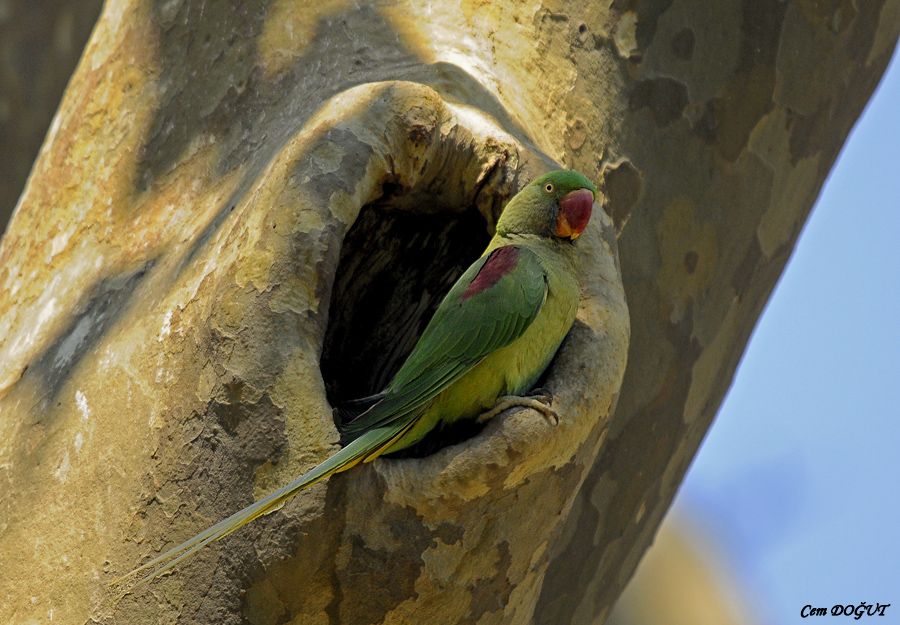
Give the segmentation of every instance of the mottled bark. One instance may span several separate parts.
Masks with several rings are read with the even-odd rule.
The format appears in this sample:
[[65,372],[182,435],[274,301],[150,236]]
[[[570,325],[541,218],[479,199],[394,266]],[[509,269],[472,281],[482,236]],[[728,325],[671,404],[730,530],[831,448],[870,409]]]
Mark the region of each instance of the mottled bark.
[[[628,53],[628,82],[619,98],[627,105],[604,167],[611,204],[632,205],[632,220],[618,242],[632,331],[627,372],[608,436],[565,524],[564,539],[556,542],[534,622],[543,624],[602,622],[645,552],[725,394],[751,332],[785,264],[839,150],[886,67],[900,33],[900,2],[782,2],[778,0],[745,0],[741,2],[640,2],[619,15],[618,28],[627,16],[635,25]],[[604,45],[624,52],[615,27]]]
[[[602,621],[653,535],[732,375],[740,353],[837,151],[886,64],[900,28],[897,2],[703,2],[503,3],[455,8],[414,2],[367,6],[337,1],[226,3],[123,0],[107,3],[0,250],[0,363],[0,472],[7,495],[0,502],[0,618],[11,621],[240,623],[590,623]],[[585,297],[579,320],[547,377],[564,419],[555,430],[530,410],[503,416],[474,437],[425,457],[381,460],[323,483],[144,590],[123,595],[106,593],[105,582],[326,457],[338,441],[328,402],[378,384],[409,346],[447,285],[478,252],[503,202],[525,179],[555,162],[600,175],[609,214],[623,231],[619,244],[631,339],[610,220],[596,219],[582,247]]]

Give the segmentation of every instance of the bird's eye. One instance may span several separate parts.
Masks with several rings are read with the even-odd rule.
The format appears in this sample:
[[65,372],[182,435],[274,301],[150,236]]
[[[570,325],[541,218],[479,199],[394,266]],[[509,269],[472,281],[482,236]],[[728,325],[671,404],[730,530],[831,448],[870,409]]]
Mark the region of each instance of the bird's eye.
[[545,186],[545,191],[549,193],[552,193],[554,190],[554,185],[551,183],[547,183]]

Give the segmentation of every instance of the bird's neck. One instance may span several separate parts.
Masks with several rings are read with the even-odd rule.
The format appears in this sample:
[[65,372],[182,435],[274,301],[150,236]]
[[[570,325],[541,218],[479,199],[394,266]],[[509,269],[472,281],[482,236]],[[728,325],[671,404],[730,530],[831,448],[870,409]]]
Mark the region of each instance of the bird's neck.
[[486,255],[498,248],[510,245],[518,245],[532,249],[541,256],[557,257],[565,262],[572,263],[575,255],[575,246],[571,241],[557,239],[531,234],[506,233],[508,234],[495,234],[482,255]]

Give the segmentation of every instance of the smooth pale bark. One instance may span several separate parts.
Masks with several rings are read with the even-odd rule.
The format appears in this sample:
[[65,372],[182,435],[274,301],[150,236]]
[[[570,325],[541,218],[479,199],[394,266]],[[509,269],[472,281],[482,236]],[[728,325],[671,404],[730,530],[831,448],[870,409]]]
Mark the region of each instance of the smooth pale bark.
[[[314,6],[285,0],[267,3],[109,2],[81,61],[0,251],[0,472],[7,495],[0,500],[0,619],[13,621],[241,623],[589,623],[602,621],[649,543],[721,399],[750,331],[843,140],[887,63],[898,33],[898,2],[724,2],[474,3],[457,8],[411,2],[374,7],[326,0]],[[547,377],[564,420],[555,430],[530,410],[502,417],[472,439],[424,458],[384,459],[320,485],[151,586],[131,594],[107,593],[104,582],[292,477],[333,451],[338,439],[327,402],[378,384],[409,346],[446,286],[478,252],[502,204],[528,177],[556,163],[599,175],[613,222],[625,228],[619,241],[625,307],[611,222],[597,217],[582,247],[585,300],[577,325]]]

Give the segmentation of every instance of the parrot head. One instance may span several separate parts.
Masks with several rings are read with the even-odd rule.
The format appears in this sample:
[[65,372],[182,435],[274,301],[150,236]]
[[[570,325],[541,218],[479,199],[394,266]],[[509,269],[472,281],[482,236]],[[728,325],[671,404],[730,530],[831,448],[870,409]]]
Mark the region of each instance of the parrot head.
[[518,193],[506,206],[497,224],[497,232],[502,236],[513,234],[526,234],[537,235],[571,242],[578,238],[584,231],[590,219],[597,191],[596,187],[589,179],[579,172],[570,170],[557,170],[538,177]]

